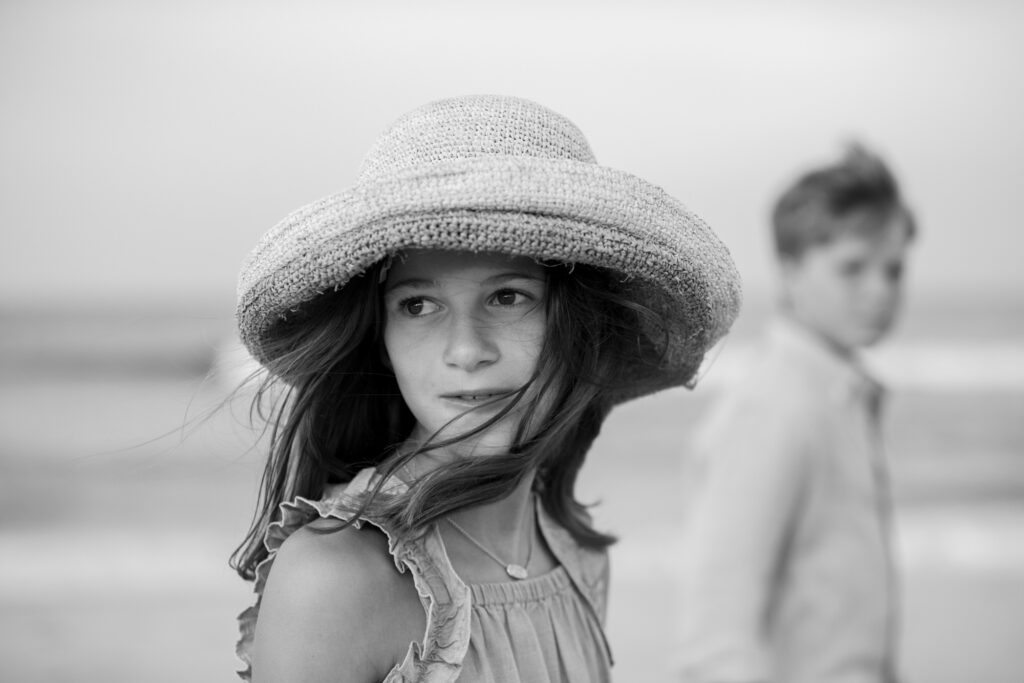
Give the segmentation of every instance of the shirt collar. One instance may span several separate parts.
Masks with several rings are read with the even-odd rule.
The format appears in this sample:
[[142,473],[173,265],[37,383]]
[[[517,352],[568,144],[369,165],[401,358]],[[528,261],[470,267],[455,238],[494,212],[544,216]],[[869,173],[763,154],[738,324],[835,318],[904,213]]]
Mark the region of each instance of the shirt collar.
[[769,325],[768,336],[772,346],[784,353],[788,359],[815,380],[828,388],[830,395],[838,399],[849,398],[862,400],[876,410],[884,396],[885,388],[864,366],[862,360],[856,352],[843,353],[822,337],[803,325],[786,316],[779,316]]

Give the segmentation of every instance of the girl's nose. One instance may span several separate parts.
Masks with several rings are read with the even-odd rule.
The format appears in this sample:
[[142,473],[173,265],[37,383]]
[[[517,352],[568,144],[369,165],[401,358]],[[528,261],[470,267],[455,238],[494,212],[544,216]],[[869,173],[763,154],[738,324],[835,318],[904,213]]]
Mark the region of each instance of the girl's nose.
[[468,315],[456,315],[451,318],[443,360],[447,365],[460,368],[467,371],[473,371],[497,361],[499,357],[498,348],[493,339],[488,325]]

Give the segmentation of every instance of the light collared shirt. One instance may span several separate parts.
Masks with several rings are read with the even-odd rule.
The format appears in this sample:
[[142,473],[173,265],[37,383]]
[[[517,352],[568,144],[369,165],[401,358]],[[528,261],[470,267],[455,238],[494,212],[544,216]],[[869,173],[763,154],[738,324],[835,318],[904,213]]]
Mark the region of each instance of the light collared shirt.
[[724,392],[695,440],[693,467],[687,478],[687,509],[683,541],[685,567],[680,585],[680,658],[684,681],[699,683],[880,683],[893,681],[896,600],[890,551],[890,508],[887,475],[878,434],[878,409],[883,389],[850,358],[844,357],[799,325],[781,318],[773,323],[741,381]]

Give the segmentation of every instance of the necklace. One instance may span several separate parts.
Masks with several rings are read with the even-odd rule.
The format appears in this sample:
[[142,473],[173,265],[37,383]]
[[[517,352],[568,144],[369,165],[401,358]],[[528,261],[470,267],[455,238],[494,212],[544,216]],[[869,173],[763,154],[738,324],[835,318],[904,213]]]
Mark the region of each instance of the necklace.
[[451,526],[485,554],[499,564],[512,579],[521,580],[528,578],[528,567],[532,556],[534,531],[533,519],[534,513],[532,498],[530,502],[531,522],[528,527],[530,531],[528,539],[527,555],[524,565],[507,562],[499,557],[471,535],[449,517],[445,518]]

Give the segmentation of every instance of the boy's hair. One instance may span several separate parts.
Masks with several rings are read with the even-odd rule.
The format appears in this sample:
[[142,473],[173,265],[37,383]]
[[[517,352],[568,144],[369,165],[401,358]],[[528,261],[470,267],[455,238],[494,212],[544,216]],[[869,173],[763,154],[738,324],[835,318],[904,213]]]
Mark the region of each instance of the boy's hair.
[[[269,554],[262,542],[268,527],[277,519],[279,505],[298,496],[319,499],[328,485],[350,481],[362,468],[375,467],[385,478],[418,453],[456,443],[494,424],[530,395],[548,394],[553,399],[546,414],[538,414],[536,402],[527,405],[509,454],[459,460],[440,467],[413,484],[405,494],[379,494],[380,486],[350,510],[353,519],[362,514],[383,522],[398,535],[415,535],[430,523],[459,509],[503,498],[531,470],[537,470],[535,486],[546,511],[584,547],[602,548],[615,539],[592,528],[584,506],[574,498],[576,475],[613,402],[616,389],[634,384],[636,367],[660,365],[660,344],[637,334],[637,329],[666,329],[657,313],[615,293],[615,278],[606,271],[582,265],[547,267],[547,334],[534,377],[498,414],[467,434],[445,440],[437,439],[411,454],[396,451],[416,424],[381,353],[383,325],[380,263],[335,293],[325,294],[297,313],[272,342],[280,348],[253,403],[262,418],[262,399],[271,399],[270,414],[266,416],[271,432],[270,450],[253,525],[232,558],[232,565],[243,578],[253,579],[256,565]],[[539,427],[528,434],[527,423]]]
[[[880,157],[855,142],[849,146],[844,156],[838,163],[810,171],[801,177],[779,197],[772,212],[772,225],[777,256],[784,259],[799,259],[807,249],[815,245],[830,242],[844,232],[870,234],[883,228],[894,215],[902,215],[906,226],[908,239],[914,237],[916,226],[911,210],[902,202],[897,181]],[[863,220],[842,220],[855,215],[862,216]]]

